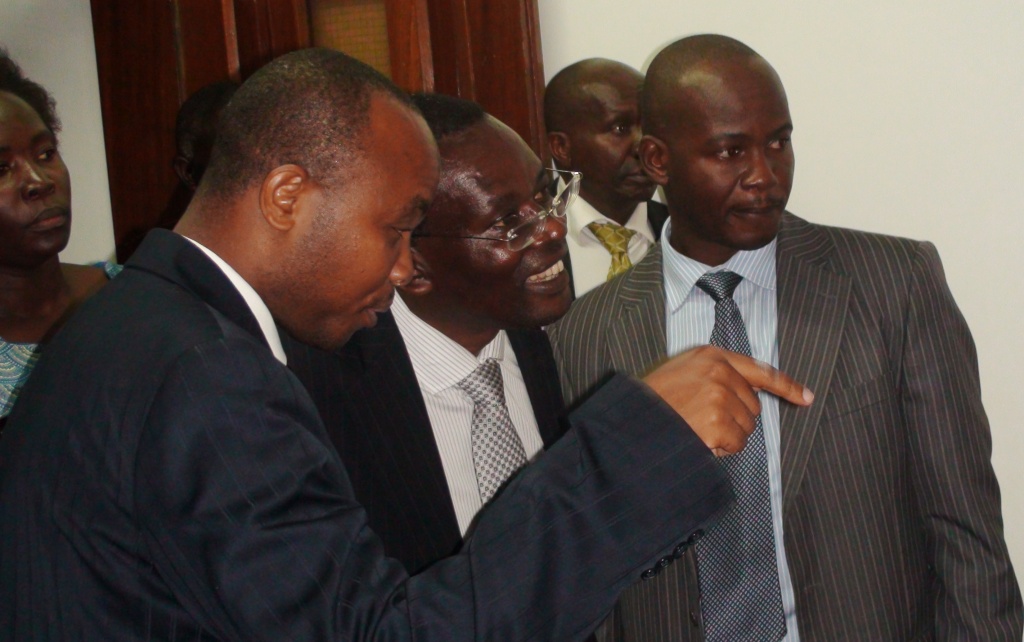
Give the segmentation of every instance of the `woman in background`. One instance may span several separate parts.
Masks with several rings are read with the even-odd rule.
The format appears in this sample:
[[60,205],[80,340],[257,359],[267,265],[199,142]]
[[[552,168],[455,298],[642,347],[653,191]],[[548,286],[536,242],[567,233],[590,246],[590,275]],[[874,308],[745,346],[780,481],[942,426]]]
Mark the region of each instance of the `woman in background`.
[[0,434],[21,388],[38,358],[40,348],[78,306],[107,282],[120,269],[117,265],[85,266],[59,263],[58,253],[67,245],[70,236],[71,202],[69,173],[59,153],[56,135],[60,128],[53,99],[43,87],[26,78],[4,50],[0,49]]

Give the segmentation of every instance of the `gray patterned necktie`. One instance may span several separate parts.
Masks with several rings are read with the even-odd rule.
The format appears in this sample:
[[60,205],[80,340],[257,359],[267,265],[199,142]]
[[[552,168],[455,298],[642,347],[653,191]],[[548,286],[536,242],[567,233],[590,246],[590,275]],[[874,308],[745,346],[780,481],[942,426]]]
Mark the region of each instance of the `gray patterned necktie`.
[[484,503],[488,502],[507,480],[527,462],[525,450],[512,422],[507,409],[499,363],[494,358],[488,359],[456,385],[470,397],[474,404],[471,433],[473,460],[481,499]]
[[[782,605],[770,502],[766,447],[760,415],[743,452],[721,459],[736,492],[737,502],[696,546],[701,594],[701,606],[708,642],[777,641],[786,634],[786,623]],[[745,355],[751,355],[750,345],[741,314],[731,295],[743,277],[728,270],[704,274],[695,284],[715,299],[715,323],[709,343]]]

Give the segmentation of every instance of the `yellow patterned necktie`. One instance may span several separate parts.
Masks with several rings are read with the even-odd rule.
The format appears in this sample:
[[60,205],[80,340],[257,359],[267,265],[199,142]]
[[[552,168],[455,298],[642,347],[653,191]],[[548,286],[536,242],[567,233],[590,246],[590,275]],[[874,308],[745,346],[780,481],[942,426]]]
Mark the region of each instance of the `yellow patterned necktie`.
[[636,234],[635,230],[629,229],[612,222],[602,223],[594,222],[587,225],[588,229],[592,231],[600,242],[611,253],[611,263],[606,280],[610,280],[632,267],[632,263],[628,254],[628,247],[630,239]]

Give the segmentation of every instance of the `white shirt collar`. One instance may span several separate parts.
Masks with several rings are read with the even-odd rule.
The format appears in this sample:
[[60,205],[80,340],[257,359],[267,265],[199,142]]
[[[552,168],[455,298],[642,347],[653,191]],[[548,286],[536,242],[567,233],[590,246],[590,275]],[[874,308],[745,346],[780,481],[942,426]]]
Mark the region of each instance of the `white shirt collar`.
[[669,242],[671,235],[671,219],[666,224],[661,240],[663,259],[664,283],[667,309],[671,312],[678,310],[695,286],[698,279],[705,273],[726,270],[737,273],[746,280],[763,288],[774,291],[776,287],[776,270],[775,253],[777,240],[773,238],[770,243],[759,249],[750,251],[739,251],[721,266],[707,266],[676,251]]
[[257,293],[229,264],[212,251],[193,239],[182,236],[206,254],[222,271],[243,298],[259,324],[266,340],[276,359],[283,365],[287,365],[287,358],[283,348],[277,328],[270,311]]
[[406,348],[423,391],[433,394],[454,386],[490,357],[500,362],[509,359],[517,363],[504,329],[481,350],[480,355],[474,355],[449,337],[420,318],[410,310],[399,293],[394,299],[391,310],[405,340]]
[[[571,212],[568,223],[568,231],[579,243],[584,233],[590,238],[596,240],[595,236],[586,226],[593,222],[605,223],[614,221],[599,212],[581,196],[577,196],[571,207]],[[639,203],[624,227],[633,230],[647,239],[652,245],[655,240],[648,222],[647,201]]]

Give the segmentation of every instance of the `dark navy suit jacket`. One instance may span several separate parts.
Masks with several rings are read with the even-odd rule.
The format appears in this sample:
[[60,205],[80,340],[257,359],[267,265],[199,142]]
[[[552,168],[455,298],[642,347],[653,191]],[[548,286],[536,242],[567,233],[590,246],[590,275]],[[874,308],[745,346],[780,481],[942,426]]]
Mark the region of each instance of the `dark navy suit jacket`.
[[410,579],[399,562],[386,558],[309,395],[292,373],[273,358],[249,309],[229,281],[201,251],[172,232],[154,230],[119,277],[79,309],[48,346],[10,418],[0,449],[0,636],[4,640],[574,640],[586,636],[611,607],[617,594],[646,568],[662,567],[680,538],[702,527],[728,502],[732,491],[709,451],[667,406],[631,378],[617,377],[571,418],[574,428],[510,483],[477,522],[474,534],[458,553]]
[[[412,575],[434,562],[455,553],[463,543],[437,445],[422,394],[402,336],[391,313],[381,314],[377,326],[359,331],[345,346],[333,354],[288,339],[285,344],[290,367],[310,393],[319,409],[326,428],[347,469],[357,498],[367,511],[370,526],[382,540],[387,554],[400,560]],[[549,448],[566,430],[560,419],[564,410],[559,380],[548,337],[541,329],[508,331],[508,336],[518,362],[545,448]]]

